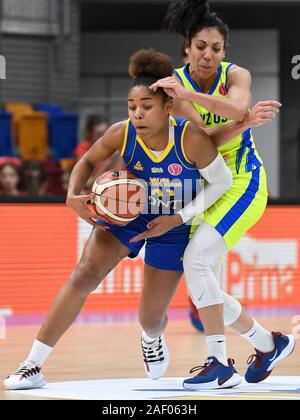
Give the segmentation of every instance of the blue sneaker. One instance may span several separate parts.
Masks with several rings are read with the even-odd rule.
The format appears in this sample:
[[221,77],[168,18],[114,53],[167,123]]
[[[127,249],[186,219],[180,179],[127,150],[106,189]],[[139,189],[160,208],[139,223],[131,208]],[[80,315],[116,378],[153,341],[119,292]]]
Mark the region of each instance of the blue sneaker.
[[266,379],[271,373],[277,363],[282,360],[289,356],[293,351],[295,347],[295,338],[291,335],[285,336],[280,333],[276,332],[272,332],[275,347],[273,351],[269,353],[263,353],[256,350],[256,354],[250,356],[247,362],[249,366],[245,376],[246,381],[249,383],[258,383]]
[[228,388],[232,388],[242,383],[243,379],[237,372],[234,367],[234,362],[231,358],[228,361],[229,366],[225,366],[218,361],[215,357],[210,357],[207,361],[204,366],[197,366],[192,369],[189,373],[193,373],[199,370],[201,371],[194,377],[184,380],[183,385],[184,389],[197,390],[206,390]]

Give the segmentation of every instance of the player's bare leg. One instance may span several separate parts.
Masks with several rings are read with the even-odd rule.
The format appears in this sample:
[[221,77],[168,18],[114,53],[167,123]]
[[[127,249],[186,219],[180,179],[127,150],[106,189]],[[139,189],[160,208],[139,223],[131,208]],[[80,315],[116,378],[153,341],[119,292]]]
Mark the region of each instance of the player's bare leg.
[[141,341],[143,353],[145,371],[148,376],[153,379],[158,379],[164,375],[169,363],[169,352],[163,334],[167,324],[167,309],[174,295],[181,277],[182,273],[174,271],[160,270],[145,264],[145,277],[144,286],[139,307],[139,318],[143,331]]
[[119,262],[129,254],[129,249],[123,245],[113,236],[110,233],[97,228],[94,228],[86,245],[82,256],[78,264],[72,274],[55,299],[34,343],[33,347],[29,355],[25,361],[16,372],[5,380],[4,384],[7,389],[20,389],[37,388],[42,386],[46,383],[40,371],[42,366],[52,349],[59,339],[75,320],[90,293],[97,288],[100,283],[106,276],[111,271],[117,266]]
[[90,293],[96,289],[109,272],[115,268],[123,258],[127,257],[130,251],[117,239],[108,232],[104,232],[95,228],[92,232],[79,262],[71,276],[55,299],[45,321],[40,330],[37,337],[38,340],[52,347],[75,320]]

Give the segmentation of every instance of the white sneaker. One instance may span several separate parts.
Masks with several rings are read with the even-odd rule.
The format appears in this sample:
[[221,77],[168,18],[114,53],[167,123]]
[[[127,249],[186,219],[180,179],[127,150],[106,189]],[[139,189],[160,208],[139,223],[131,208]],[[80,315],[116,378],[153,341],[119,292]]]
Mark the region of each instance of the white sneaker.
[[145,370],[148,377],[155,380],[161,378],[167,370],[169,363],[169,351],[163,336],[159,336],[153,343],[149,344],[144,341],[143,337],[141,338],[142,352],[143,350],[144,366]]
[[11,375],[4,381],[4,385],[7,390],[21,390],[39,388],[45,385],[46,382],[43,376],[40,372],[42,367],[37,366],[34,361],[30,362],[25,362],[21,364],[18,371]]

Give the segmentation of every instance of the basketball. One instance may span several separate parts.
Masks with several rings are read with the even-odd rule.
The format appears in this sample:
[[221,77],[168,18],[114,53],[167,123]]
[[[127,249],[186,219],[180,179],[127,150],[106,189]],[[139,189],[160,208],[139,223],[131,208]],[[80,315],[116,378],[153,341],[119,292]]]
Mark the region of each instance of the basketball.
[[92,189],[92,198],[90,208],[93,212],[97,213],[101,218],[109,223],[117,225],[124,226],[136,219],[141,213],[145,205],[147,196],[145,187],[142,181],[137,178],[134,174],[128,171],[108,171],[97,178],[94,183]]

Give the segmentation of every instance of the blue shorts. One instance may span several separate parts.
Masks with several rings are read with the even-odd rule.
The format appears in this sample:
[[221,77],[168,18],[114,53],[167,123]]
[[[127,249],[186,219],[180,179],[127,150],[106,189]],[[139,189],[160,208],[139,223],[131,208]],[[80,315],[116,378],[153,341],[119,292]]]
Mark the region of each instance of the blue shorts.
[[137,243],[130,243],[129,241],[134,237],[147,230],[147,225],[154,217],[150,218],[142,215],[126,226],[117,226],[99,221],[98,224],[107,224],[110,228],[109,232],[118,239],[124,245],[131,250],[130,258],[135,258],[139,253],[146,242],[144,260],[148,265],[158,269],[183,272],[183,258],[185,250],[189,242],[189,238],[191,226],[183,225],[168,232],[161,236],[140,241]]

